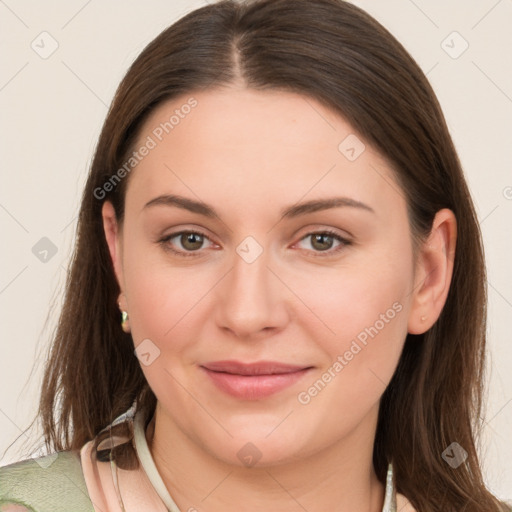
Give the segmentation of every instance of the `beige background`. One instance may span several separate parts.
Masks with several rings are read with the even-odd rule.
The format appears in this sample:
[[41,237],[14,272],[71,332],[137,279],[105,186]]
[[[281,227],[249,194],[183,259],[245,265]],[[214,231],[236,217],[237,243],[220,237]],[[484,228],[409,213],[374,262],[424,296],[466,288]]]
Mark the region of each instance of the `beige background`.
[[[1,158],[0,222],[3,248],[0,270],[1,345],[0,352],[0,458],[8,445],[25,429],[36,407],[41,365],[33,366],[37,355],[46,345],[57,316],[54,312],[45,328],[45,319],[53,297],[58,308],[70,253],[81,191],[99,131],[116,87],[131,62],[150,40],[184,13],[206,3],[202,0],[170,0],[124,1],[74,0],[70,1],[0,0],[0,24],[2,64],[0,68]],[[426,73],[438,95],[461,158],[477,207],[487,252],[489,283],[489,395],[483,451],[486,479],[491,489],[504,498],[512,498],[512,345],[509,327],[512,316],[512,165],[512,63],[512,0],[402,0],[370,1],[360,0],[355,1],[386,26],[406,47]],[[51,240],[57,252],[41,262],[31,250],[44,236]],[[0,461],[0,466],[17,459],[17,444]],[[53,55],[44,55],[58,45]]]

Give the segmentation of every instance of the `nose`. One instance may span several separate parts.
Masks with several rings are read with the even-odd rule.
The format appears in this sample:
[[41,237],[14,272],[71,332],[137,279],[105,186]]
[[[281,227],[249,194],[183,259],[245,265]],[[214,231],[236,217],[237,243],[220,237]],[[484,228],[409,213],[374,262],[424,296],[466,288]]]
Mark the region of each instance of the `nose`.
[[233,266],[223,280],[221,286],[217,288],[216,307],[216,316],[217,325],[222,329],[229,331],[238,337],[246,339],[255,339],[267,336],[272,332],[277,332],[283,329],[289,320],[289,311],[287,301],[286,289],[282,282],[277,278],[274,271],[269,269],[269,259],[265,250],[255,261],[249,262],[235,252],[233,259]]

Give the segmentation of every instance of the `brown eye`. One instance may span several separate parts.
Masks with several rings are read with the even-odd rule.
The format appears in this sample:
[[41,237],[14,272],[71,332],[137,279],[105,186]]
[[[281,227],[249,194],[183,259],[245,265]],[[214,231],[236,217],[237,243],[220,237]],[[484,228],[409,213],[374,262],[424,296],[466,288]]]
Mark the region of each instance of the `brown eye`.
[[204,241],[204,237],[203,236],[193,232],[189,233],[182,233],[180,236],[180,242],[183,248],[187,250],[194,251],[200,249]]
[[318,232],[312,232],[303,237],[299,242],[299,248],[308,250],[316,256],[323,256],[325,252],[325,256],[332,255],[342,250],[347,246],[351,245],[350,241],[343,238],[335,232],[327,231],[322,231]]
[[333,246],[334,238],[333,236],[325,233],[321,233],[319,234],[315,234],[311,235],[311,246],[320,251],[324,251],[329,249]]
[[203,254],[203,251],[201,250],[215,245],[207,236],[199,232],[191,231],[180,231],[166,236],[159,241],[165,250],[180,256],[194,256]]

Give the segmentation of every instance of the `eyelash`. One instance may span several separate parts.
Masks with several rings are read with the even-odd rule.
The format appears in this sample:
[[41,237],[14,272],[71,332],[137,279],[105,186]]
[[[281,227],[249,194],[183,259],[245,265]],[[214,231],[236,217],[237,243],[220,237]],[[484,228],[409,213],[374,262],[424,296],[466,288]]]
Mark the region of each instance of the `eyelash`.
[[[313,235],[327,235],[340,242],[340,245],[336,248],[323,251],[312,251],[314,257],[327,257],[338,253],[346,247],[351,245],[352,242],[342,237],[332,230],[327,229],[325,230],[309,232],[300,239],[299,242]],[[168,242],[175,237],[185,234],[194,234],[202,237],[212,242],[209,237],[199,231],[191,230],[185,230],[169,234],[160,240],[159,243],[163,246],[164,250],[169,251],[181,257],[195,257],[199,255],[199,251],[183,251],[174,249]]]

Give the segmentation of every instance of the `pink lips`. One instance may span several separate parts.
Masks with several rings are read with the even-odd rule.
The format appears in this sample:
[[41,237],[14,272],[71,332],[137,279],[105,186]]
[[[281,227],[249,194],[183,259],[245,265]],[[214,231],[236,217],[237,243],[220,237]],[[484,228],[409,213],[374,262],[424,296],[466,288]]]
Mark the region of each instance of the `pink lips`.
[[246,364],[236,361],[219,361],[206,363],[200,367],[212,380],[219,389],[239,399],[255,400],[267,397],[290,386],[299,380],[311,367],[298,366],[269,361],[264,361]]

